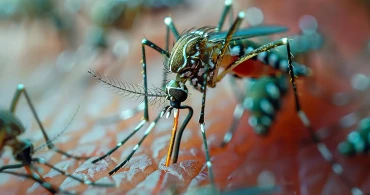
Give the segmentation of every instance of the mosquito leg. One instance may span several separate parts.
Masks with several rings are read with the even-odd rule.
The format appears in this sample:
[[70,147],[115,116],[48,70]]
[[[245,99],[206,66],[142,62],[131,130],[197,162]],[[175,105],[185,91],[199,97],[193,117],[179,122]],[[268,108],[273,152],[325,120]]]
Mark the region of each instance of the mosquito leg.
[[129,155],[122,163],[117,166],[111,171],[110,170],[109,175],[113,175],[115,173],[127,163],[131,158],[140,146],[145,139],[149,134],[161,117],[161,113],[159,113],[156,119],[152,122],[151,123],[145,132],[144,135],[135,146],[132,151]]
[[289,44],[287,45],[288,53],[288,60],[290,69],[291,79],[294,91],[296,106],[296,112],[297,112],[300,119],[303,123],[305,127],[309,132],[311,138],[317,146],[317,148],[320,153],[325,160],[329,162],[332,167],[333,172],[336,174],[342,179],[351,190],[352,194],[363,194],[362,190],[354,185],[354,184],[346,178],[349,178],[345,176],[343,172],[343,168],[342,165],[337,162],[328,148],[325,143],[321,142],[321,141],[314,131],[310,121],[307,116],[303,110],[301,110],[300,103],[298,97],[298,93],[295,85],[293,72],[291,62],[291,56]]
[[[170,30],[171,31],[177,41],[179,39],[180,35],[173,22],[171,17],[167,17],[164,20],[165,25],[166,23],[166,36],[165,49],[168,53],[169,51],[170,34]],[[162,89],[165,89],[167,80],[167,75],[165,71],[163,74],[162,87]],[[167,68],[169,67],[168,62],[168,58],[165,58],[165,65]]]
[[[20,97],[22,93],[23,93],[33,114],[39,126],[46,141],[47,143],[50,140],[38,116],[34,107],[26,90],[23,84],[19,84],[16,91],[15,95],[14,95],[10,106],[10,110],[13,114],[14,113]],[[51,149],[52,149],[53,146],[52,143],[49,143],[48,148]]]
[[[177,41],[180,37],[180,35],[178,31],[173,22],[171,17],[166,17],[164,20],[165,25],[166,23],[167,28],[167,32],[168,34],[166,36],[166,42],[167,40],[166,45],[170,44],[169,43],[169,31],[171,31]],[[167,47],[166,49],[168,49]]]
[[24,164],[22,163],[18,164],[8,165],[5,165],[1,167],[0,168],[0,172],[3,172],[3,170],[10,169],[15,169],[24,167]]
[[221,147],[224,147],[231,141],[232,137],[236,130],[241,118],[245,111],[244,107],[243,106],[244,94],[242,94],[236,84],[235,77],[231,77],[230,80],[230,86],[233,91],[233,92],[237,98],[238,103],[236,106],[234,110],[233,119],[231,126],[229,130],[224,136],[223,142],[221,143]]
[[10,110],[13,114],[14,113],[20,97],[22,93],[23,93],[32,112],[33,116],[34,116],[46,142],[48,148],[53,150],[56,152],[68,157],[77,159],[78,160],[85,160],[89,158],[89,157],[74,156],[63,151],[54,146],[47,134],[39,118],[35,109],[27,92],[23,84],[19,84],[17,88],[16,92],[13,98],[11,103]]
[[60,169],[59,169],[52,165],[48,163],[43,159],[41,158],[33,158],[32,161],[45,165],[50,168],[55,170],[60,173],[77,181],[83,184],[99,187],[114,187],[117,185],[115,184],[102,184],[96,183],[87,179],[81,179]]
[[294,95],[296,107],[296,111],[302,122],[309,132],[311,136],[311,137],[315,142],[319,142],[319,140],[316,136],[311,126],[310,122],[305,114],[301,109],[300,103],[299,101],[298,92],[295,81],[295,77],[292,62],[292,56],[290,48],[290,45],[287,38],[284,38],[279,40],[262,46],[244,55],[237,60],[231,64],[222,72],[217,76],[217,82],[221,80],[226,74],[228,72],[232,69],[239,65],[241,63],[257,55],[262,52],[264,52],[282,45],[286,45],[288,56],[288,62],[289,72],[291,79],[292,86],[294,91]]
[[144,101],[145,106],[144,113],[144,120],[149,121],[148,106],[148,98],[147,93],[148,95],[147,77],[146,58],[145,50],[145,46],[147,46],[155,50],[166,57],[167,58],[169,58],[169,53],[150,41],[146,39],[143,39],[142,42],[142,64],[143,70],[142,75],[143,73],[144,87],[145,92]]
[[212,169],[212,165],[209,152],[206,136],[204,125],[205,125],[204,121],[205,107],[206,95],[207,85],[208,71],[209,69],[207,65],[205,67],[205,71],[203,77],[203,92],[201,110],[199,120],[203,141],[206,157],[206,164],[208,169],[208,173],[211,185],[214,186],[215,184],[214,177]]
[[177,139],[176,137],[176,142],[174,150],[173,160],[173,164],[176,163],[177,163],[178,157],[181,141],[182,136],[183,132],[185,129],[187,125],[191,119],[193,115],[193,109],[189,106],[182,106],[178,109],[189,109],[188,114],[178,132]]
[[[168,58],[169,57],[169,53],[150,41],[146,39],[142,39],[142,66],[143,70],[142,75],[143,73],[144,89],[144,94],[145,92],[144,101],[144,111],[143,118],[141,121],[131,134],[122,141],[119,143],[112,149],[109,152],[102,156],[97,159],[96,159],[91,163],[95,163],[101,160],[110,155],[126,142],[137,132],[142,128],[145,123],[149,121],[149,113],[148,108],[149,110],[148,99],[148,93],[147,78],[146,57],[145,50],[145,46],[150,46],[148,47],[152,48],[161,54]],[[91,71],[88,72],[104,82],[100,76]]]
[[[217,32],[219,32],[222,28],[225,21],[227,15],[232,7],[232,2],[233,4],[232,0],[225,0],[224,5],[225,3],[224,9],[223,9],[221,17],[219,21],[216,29],[214,30]],[[230,18],[232,18],[232,14],[230,14]],[[231,11],[232,13],[232,10]]]
[[105,158],[110,155],[114,152],[120,147],[126,143],[132,136],[142,128],[147,121],[146,122],[143,118],[141,121],[131,133],[131,134],[127,136],[124,140],[117,144],[114,148],[109,151],[104,155],[92,161],[92,163],[95,163]]
[[237,104],[234,110],[233,119],[232,124],[229,130],[224,136],[223,142],[221,143],[221,147],[225,147],[231,140],[236,130],[242,116],[243,116],[245,109],[243,107],[242,103],[238,103],[240,104]]
[[256,56],[260,53],[270,50],[283,45],[287,45],[288,44],[288,40],[287,38],[283,38],[281,39],[264,45],[256,49],[249,52],[242,56],[231,64],[217,76],[216,82],[218,82],[222,80],[226,75],[228,73],[234,68],[243,62]]
[[295,81],[295,77],[292,62],[292,55],[290,49],[290,45],[286,37],[282,39],[268,44],[261,47],[246,54],[240,58],[224,70],[218,77],[218,81],[222,79],[224,75],[223,73],[227,72],[238,65],[242,62],[255,56],[262,52],[269,50],[276,47],[280,45],[286,45],[288,56],[289,73],[291,78],[292,87],[293,87],[297,114],[305,127],[308,131],[312,140],[317,144],[317,147],[324,159],[330,163],[334,172],[350,187],[352,192],[355,194],[362,191],[357,187],[352,187],[354,186],[343,174],[343,168],[334,158],[332,154],[325,144],[321,142],[321,141],[315,133],[312,126],[310,121],[303,110],[301,110],[301,106],[299,100],[298,93]]
[[231,26],[225,39],[222,44],[223,45],[220,53],[217,58],[215,66],[214,75],[210,84],[210,87],[214,87],[217,81],[217,77],[216,76],[218,73],[219,68],[225,54],[229,47],[230,42],[234,34],[238,29],[240,25],[240,24],[245,16],[245,13],[243,12],[239,12],[238,16],[234,22]]
[[54,194],[58,193],[67,194],[73,194],[73,193],[66,191],[58,189],[53,188],[53,186],[48,182],[42,180],[38,175],[33,173],[33,174],[30,175],[26,174],[19,173],[10,171],[1,171],[0,173],[4,173],[13,175],[30,179],[34,180],[51,193]]

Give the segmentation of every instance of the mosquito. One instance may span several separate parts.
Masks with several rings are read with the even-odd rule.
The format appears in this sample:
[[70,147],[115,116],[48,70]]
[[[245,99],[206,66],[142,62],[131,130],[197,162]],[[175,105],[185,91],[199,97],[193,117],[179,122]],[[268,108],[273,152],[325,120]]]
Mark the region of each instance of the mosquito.
[[369,150],[370,144],[370,117],[366,117],[361,120],[357,126],[357,128],[350,133],[348,135],[346,140],[342,142],[338,145],[338,150],[341,154],[346,155],[350,155],[359,154],[363,153],[364,155]]
[[[296,76],[303,75],[308,75],[312,72],[308,67],[297,64],[294,70],[293,65],[289,41],[285,38],[257,47],[247,46],[253,42],[246,40],[252,37],[272,34],[286,31],[287,28],[280,26],[259,26],[242,29],[238,29],[245,15],[244,12],[240,12],[228,31],[220,33],[226,17],[232,6],[232,1],[226,0],[224,9],[220,20],[216,28],[208,26],[193,30],[186,31],[180,34],[169,16],[164,21],[167,26],[166,45],[164,50],[149,40],[145,39],[142,40],[142,51],[143,87],[120,81],[89,71],[96,78],[117,91],[135,96],[144,96],[144,114],[143,118],[131,134],[105,155],[93,161],[95,163],[111,154],[121,146],[149,121],[148,107],[149,103],[148,98],[155,101],[159,98],[165,98],[169,102],[149,126],[140,140],[126,160],[121,163],[108,174],[112,175],[127,163],[163,115],[170,116],[172,111],[175,110],[174,122],[166,164],[168,166],[169,159],[173,157],[172,162],[176,164],[178,155],[182,133],[193,114],[193,108],[187,105],[180,105],[188,98],[188,89],[186,85],[187,80],[197,90],[203,94],[202,99],[199,121],[205,152],[210,183],[214,186],[214,179],[208,146],[206,139],[204,116],[205,110],[207,87],[214,88],[228,73],[232,73],[244,76],[259,76],[272,74],[282,72],[290,75],[291,82],[293,86],[297,113],[305,126],[308,128],[312,136],[315,136],[305,113],[301,110],[295,80]],[[168,81],[168,83],[162,82],[162,89],[158,88],[148,89],[146,64],[146,47],[150,47],[161,54],[166,58],[165,71],[176,74],[176,79]],[[276,58],[267,51],[284,45],[286,46],[288,56],[288,60],[277,63]],[[179,112],[184,109],[188,109],[188,114],[177,135],[177,127]],[[169,52],[169,31],[171,31],[177,41],[170,52]],[[266,66],[251,63],[257,59],[264,60]],[[221,66],[224,70],[219,73]],[[236,60],[230,58],[235,56]],[[176,143],[174,144],[176,134]]]
[[[235,107],[234,114],[232,124],[229,130],[225,135],[221,146],[224,147],[231,141],[232,137],[236,130],[242,116],[246,110],[250,112],[250,116],[248,120],[254,131],[256,133],[259,135],[265,135],[268,133],[269,129],[273,123],[275,116],[282,106],[282,102],[283,98],[286,94],[288,89],[288,79],[285,75],[281,74],[274,76],[264,76],[260,78],[250,81],[249,87],[247,89],[245,95],[240,92],[236,87],[236,83],[233,86],[234,92],[238,97],[238,102],[241,102]],[[235,82],[233,78],[231,82]]]
[[[246,77],[241,77],[236,74],[232,77],[230,77],[230,86],[238,101],[238,103],[234,109],[233,120],[230,129],[225,135],[221,146],[224,147],[230,142],[243,115],[245,111],[249,111],[251,115],[248,120],[254,131],[259,135],[267,135],[277,113],[281,108],[283,99],[287,93],[289,87],[288,78],[285,74],[278,73],[278,74],[257,77],[249,76],[251,79],[244,79]],[[314,40],[316,42],[312,45],[301,44],[304,40],[311,41],[315,35],[320,37],[322,37],[317,33],[314,35],[299,34],[292,37],[296,38],[291,42],[292,49],[291,53],[295,55],[296,58],[305,58],[311,53],[318,49],[322,43],[322,39]],[[272,50],[267,58],[265,57],[257,56],[255,63],[263,63],[259,65],[263,68],[263,64],[286,64],[287,58],[286,60],[287,52]],[[308,69],[302,69],[305,71],[298,71],[295,69],[296,74],[307,77],[311,77],[311,71]],[[245,81],[246,89],[240,90],[237,86],[236,79],[242,79]],[[303,65],[293,62],[293,66],[300,68],[304,67]],[[248,46],[254,45],[255,47],[260,45],[249,43]]]
[[[75,156],[67,153],[59,149],[52,143],[53,139],[50,139],[45,130],[39,118],[28,94],[23,84],[19,84],[13,97],[9,110],[0,110],[0,153],[6,145],[13,149],[12,150],[14,159],[20,162],[19,164],[5,165],[0,168],[0,173],[5,173],[28,178],[37,182],[52,194],[60,192],[71,194],[71,192],[64,191],[54,187],[41,176],[35,164],[42,164],[58,172],[83,184],[101,187],[114,187],[116,184],[101,184],[85,179],[81,179],[66,172],[52,165],[41,158],[33,157],[33,154],[39,149],[34,149],[33,144],[28,140],[19,139],[18,137],[25,132],[25,128],[20,120],[15,115],[16,107],[22,94],[23,94],[41,131],[46,142],[46,146],[50,149],[62,155],[79,160],[86,160],[91,157],[87,157]],[[11,171],[9,170],[22,168],[23,166],[28,174],[25,174]]]

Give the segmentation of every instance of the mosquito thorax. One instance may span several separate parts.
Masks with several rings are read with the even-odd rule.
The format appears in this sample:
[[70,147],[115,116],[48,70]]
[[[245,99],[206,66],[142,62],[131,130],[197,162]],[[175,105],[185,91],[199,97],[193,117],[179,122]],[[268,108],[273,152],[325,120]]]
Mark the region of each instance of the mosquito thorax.
[[178,102],[180,103],[186,100],[188,96],[188,90],[186,86],[183,82],[175,80],[171,80],[166,86],[167,99],[171,101],[172,102]]
[[7,110],[0,110],[0,131],[3,131],[0,133],[4,133],[4,136],[0,139],[11,139],[16,137],[25,132],[25,129],[23,125],[19,119],[11,112]]
[[194,71],[199,64],[203,56],[208,35],[205,33],[201,33],[201,31],[194,31],[184,35],[177,41],[172,50],[169,60],[169,68],[171,72],[180,74],[185,78],[191,77],[196,72]]

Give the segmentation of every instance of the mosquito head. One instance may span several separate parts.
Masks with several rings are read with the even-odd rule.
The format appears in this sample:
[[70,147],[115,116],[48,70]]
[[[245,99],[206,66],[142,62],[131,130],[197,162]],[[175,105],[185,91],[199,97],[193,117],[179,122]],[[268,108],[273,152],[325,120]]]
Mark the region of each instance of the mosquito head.
[[188,33],[184,35],[176,42],[176,43],[173,48],[169,59],[169,68],[171,72],[176,73],[180,73],[180,74],[184,73],[190,69],[190,68],[194,68],[202,57],[206,43],[206,39],[207,40],[205,35],[200,33]]
[[34,149],[33,145],[29,140],[25,140],[17,141],[19,140],[14,140],[14,144],[11,145],[13,152],[14,159],[21,162],[25,162],[30,164],[32,160],[32,156]]
[[188,90],[184,83],[180,81],[175,80],[171,80],[167,85],[166,87],[167,99],[168,99],[173,103],[176,105],[178,104],[178,105],[186,100],[188,96]]

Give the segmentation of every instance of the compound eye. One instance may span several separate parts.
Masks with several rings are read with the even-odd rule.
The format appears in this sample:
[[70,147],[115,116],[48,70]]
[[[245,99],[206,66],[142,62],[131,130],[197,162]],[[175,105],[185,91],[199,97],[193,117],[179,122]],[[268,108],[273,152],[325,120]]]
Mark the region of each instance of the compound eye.
[[173,80],[167,85],[167,92],[169,96],[173,98],[177,101],[182,102],[186,100],[188,96],[188,91],[186,87],[183,83]]

